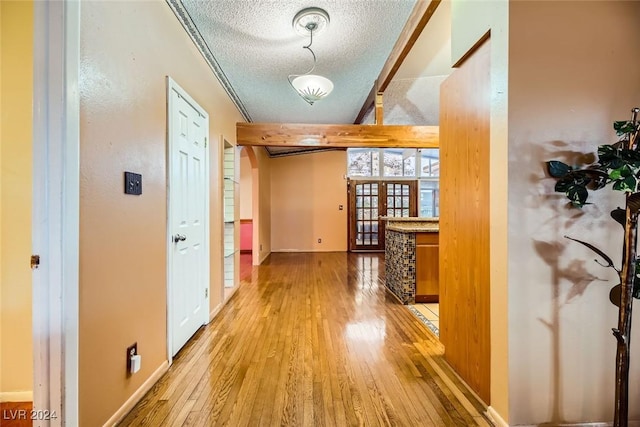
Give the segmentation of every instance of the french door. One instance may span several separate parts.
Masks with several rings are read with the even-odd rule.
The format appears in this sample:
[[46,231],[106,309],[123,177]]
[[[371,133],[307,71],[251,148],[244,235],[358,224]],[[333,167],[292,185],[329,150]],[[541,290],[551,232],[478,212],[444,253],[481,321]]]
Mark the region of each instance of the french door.
[[380,220],[380,216],[401,217],[417,216],[417,181],[348,180],[349,211],[349,250],[353,251],[360,250],[384,250],[384,221]]

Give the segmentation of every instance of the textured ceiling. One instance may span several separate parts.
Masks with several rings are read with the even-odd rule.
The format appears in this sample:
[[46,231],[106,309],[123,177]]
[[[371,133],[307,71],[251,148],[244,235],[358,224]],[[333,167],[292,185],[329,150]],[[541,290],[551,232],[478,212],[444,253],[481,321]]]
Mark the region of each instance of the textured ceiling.
[[[190,31],[198,33],[213,57],[219,72],[222,72],[248,120],[254,122],[302,123],[353,123],[391,51],[415,4],[415,0],[319,0],[315,1],[219,0],[208,1],[196,0],[168,0],[173,7],[177,5],[193,25]],[[301,48],[308,43],[308,38],[303,38],[293,30],[292,21],[297,12],[308,7],[324,8],[330,16],[330,25],[314,39],[312,47],[318,60],[314,73],[322,75],[334,81],[334,91],[326,98],[311,106],[298,96],[287,80],[288,74],[304,74],[313,64],[311,53]]]

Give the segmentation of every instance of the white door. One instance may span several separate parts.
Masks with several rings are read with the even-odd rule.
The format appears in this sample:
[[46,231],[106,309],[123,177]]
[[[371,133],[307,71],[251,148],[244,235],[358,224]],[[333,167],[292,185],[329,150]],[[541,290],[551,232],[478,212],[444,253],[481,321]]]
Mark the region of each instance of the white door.
[[209,259],[208,252],[208,200],[209,180],[207,138],[208,132],[208,115],[181,89],[169,78],[169,181],[168,190],[169,284],[168,288],[169,336],[170,356],[175,355],[193,335],[208,319]]

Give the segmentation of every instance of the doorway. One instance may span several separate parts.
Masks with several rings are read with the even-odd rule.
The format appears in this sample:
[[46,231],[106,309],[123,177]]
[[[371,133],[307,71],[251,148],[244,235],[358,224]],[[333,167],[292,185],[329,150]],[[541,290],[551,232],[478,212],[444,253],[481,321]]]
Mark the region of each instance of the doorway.
[[209,269],[209,161],[207,136],[209,127],[208,115],[176,82],[168,78],[168,265],[168,344],[170,352],[170,358],[175,355],[202,325],[208,323]]
[[[244,256],[241,255],[241,264],[248,267],[260,265],[262,261],[262,245],[260,241],[260,217],[259,166],[257,156],[252,146],[242,146],[240,151],[241,155],[240,168],[240,207],[241,229],[241,241],[245,238],[250,238],[247,251]],[[243,236],[243,230],[247,230],[247,236]],[[250,262],[243,262],[242,260],[250,258]],[[241,252],[245,246],[241,244]]]
[[348,182],[348,216],[349,220],[348,237],[350,251],[384,251],[384,232],[385,222],[379,218],[384,216],[395,217],[417,217],[417,181],[401,180],[350,180]]

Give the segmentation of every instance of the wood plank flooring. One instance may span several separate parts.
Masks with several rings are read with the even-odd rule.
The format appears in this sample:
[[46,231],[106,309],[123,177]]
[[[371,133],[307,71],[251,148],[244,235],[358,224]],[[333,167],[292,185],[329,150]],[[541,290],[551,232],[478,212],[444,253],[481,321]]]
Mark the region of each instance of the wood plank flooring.
[[31,427],[33,423],[32,419],[36,418],[34,413],[31,412],[33,408],[32,402],[0,402],[0,427]]
[[384,259],[380,254],[320,253],[276,253],[245,277],[239,290],[210,325],[202,328],[177,356],[169,371],[150,391],[122,422],[120,426],[215,426],[491,426],[483,414],[485,409],[451,371],[443,358],[441,345],[423,324],[386,292],[384,285]]

